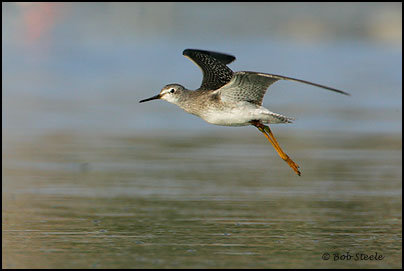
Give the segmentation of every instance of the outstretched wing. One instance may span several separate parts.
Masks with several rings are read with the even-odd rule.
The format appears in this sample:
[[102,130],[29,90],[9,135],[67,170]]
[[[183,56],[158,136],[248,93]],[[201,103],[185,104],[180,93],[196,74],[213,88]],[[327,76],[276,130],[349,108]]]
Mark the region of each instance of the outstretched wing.
[[216,91],[220,94],[221,99],[225,101],[245,101],[259,105],[261,105],[265,94],[269,86],[279,80],[287,80],[294,81],[311,85],[333,91],[342,94],[346,95],[350,95],[349,93],[333,88],[303,80],[289,77],[272,74],[261,73],[253,72],[235,72],[233,76],[229,83],[225,85],[221,88]]
[[190,59],[192,61],[202,70],[203,74],[203,78],[202,83],[199,89],[208,90],[214,90],[218,89],[228,83],[231,79],[233,75],[233,71],[228,67],[226,65],[234,61],[235,57],[231,55],[208,51],[192,49],[187,49],[183,51],[183,55]]

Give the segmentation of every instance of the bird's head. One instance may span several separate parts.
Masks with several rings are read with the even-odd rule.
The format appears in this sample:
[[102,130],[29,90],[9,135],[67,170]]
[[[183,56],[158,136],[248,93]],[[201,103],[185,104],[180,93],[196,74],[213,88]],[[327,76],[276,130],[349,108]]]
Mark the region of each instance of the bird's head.
[[140,103],[156,99],[160,99],[165,100],[171,103],[176,104],[184,90],[184,87],[178,84],[170,84],[165,86],[161,89],[160,93],[152,97],[139,101],[139,103]]

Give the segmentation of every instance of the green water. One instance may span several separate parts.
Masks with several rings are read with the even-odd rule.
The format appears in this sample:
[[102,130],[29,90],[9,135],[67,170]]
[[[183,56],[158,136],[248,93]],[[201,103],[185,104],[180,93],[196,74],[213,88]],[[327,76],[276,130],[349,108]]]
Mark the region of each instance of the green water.
[[[3,242],[3,268],[299,268],[401,268],[402,260],[401,138],[393,135],[344,136],[332,133],[288,135],[280,133],[278,140],[288,154],[301,166],[302,176],[298,178],[258,132],[241,130],[241,133],[185,136],[165,136],[135,137],[84,135],[58,133],[22,139],[7,137],[10,142],[3,151]],[[354,260],[357,253],[382,255],[380,260]],[[329,260],[322,259],[325,252],[331,256]],[[337,256],[348,256],[343,260],[335,260]]]

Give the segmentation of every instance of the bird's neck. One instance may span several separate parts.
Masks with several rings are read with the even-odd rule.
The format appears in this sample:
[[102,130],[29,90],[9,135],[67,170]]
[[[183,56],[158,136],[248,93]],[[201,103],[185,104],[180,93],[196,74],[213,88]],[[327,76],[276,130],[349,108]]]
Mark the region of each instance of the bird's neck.
[[180,98],[177,102],[176,104],[181,108],[187,112],[195,115],[200,116],[200,112],[204,102],[201,96],[200,95],[200,91],[195,91],[184,89],[182,94]]

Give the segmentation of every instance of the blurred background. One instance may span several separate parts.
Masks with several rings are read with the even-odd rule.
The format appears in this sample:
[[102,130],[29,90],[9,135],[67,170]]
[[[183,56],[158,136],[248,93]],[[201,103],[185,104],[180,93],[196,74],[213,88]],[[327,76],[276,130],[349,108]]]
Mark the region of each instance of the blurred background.
[[[401,267],[402,153],[402,3],[2,3],[2,172],[3,268],[149,268],[172,267],[208,268],[365,267]],[[262,135],[252,127],[224,127],[212,125],[161,100],[139,105],[139,100],[155,95],[167,83],[179,83],[190,89],[198,88],[202,78],[199,68],[181,54],[187,47],[228,53],[237,57],[231,69],[273,73],[315,82],[347,91],[350,97],[294,82],[279,81],[271,87],[264,99],[264,106],[273,111],[297,119],[293,124],[271,126],[286,153],[301,166],[302,177],[298,178],[280,158]],[[385,258],[379,261],[333,261],[333,254],[350,253],[384,254]],[[329,262],[322,259],[323,252],[331,255]]]

